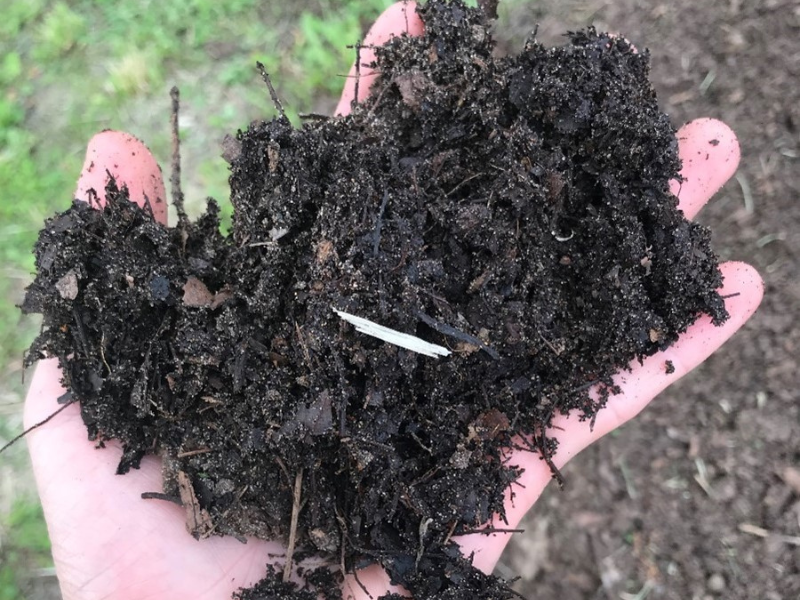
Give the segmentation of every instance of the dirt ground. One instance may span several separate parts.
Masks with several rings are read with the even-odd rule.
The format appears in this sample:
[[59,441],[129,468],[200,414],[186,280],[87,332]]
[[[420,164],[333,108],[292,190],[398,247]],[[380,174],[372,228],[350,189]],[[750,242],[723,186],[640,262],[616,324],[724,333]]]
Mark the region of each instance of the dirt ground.
[[699,369],[663,394],[635,421],[579,456],[564,472],[568,482],[565,492],[551,486],[527,520],[527,532],[514,540],[499,569],[506,575],[521,575],[517,588],[528,599],[792,599],[800,597],[800,416],[796,356],[800,349],[800,330],[796,322],[800,300],[800,203],[800,106],[798,88],[800,70],[800,1],[734,0],[656,2],[640,0],[542,0],[531,7],[515,9],[508,20],[516,45],[539,23],[539,38],[557,44],[559,33],[593,22],[601,29],[618,32],[652,53],[652,76],[663,106],[677,125],[701,115],[724,119],[737,133],[743,150],[739,174],[714,199],[699,218],[714,229],[714,244],[723,259],[747,261],[756,266],[766,280],[766,296],[760,310],[743,331]]

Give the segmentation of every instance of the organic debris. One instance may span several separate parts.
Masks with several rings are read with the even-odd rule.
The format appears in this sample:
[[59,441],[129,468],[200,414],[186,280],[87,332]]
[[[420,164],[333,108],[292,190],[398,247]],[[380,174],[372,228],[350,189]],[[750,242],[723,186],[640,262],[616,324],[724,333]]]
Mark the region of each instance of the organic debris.
[[[674,128],[658,108],[648,77],[648,56],[622,38],[587,30],[570,34],[566,46],[549,49],[531,40],[518,57],[493,58],[493,41],[481,12],[456,1],[431,0],[419,10],[426,27],[422,37],[400,36],[377,50],[380,74],[368,99],[346,117],[310,122],[297,130],[282,116],[255,124],[226,143],[234,214],[231,234],[222,236],[215,202],[198,221],[167,229],[110,180],[104,209],[80,202],[47,222],[36,247],[38,273],[22,309],[45,314],[43,327],[29,357],[58,356],[65,384],[79,402],[91,440],[119,439],[124,450],[117,472],[136,467],[147,452],[165,460],[164,498],[181,499],[191,534],[248,536],[282,540],[288,547],[286,565],[238,598],[337,598],[343,574],[378,562],[417,598],[511,598],[507,583],[473,568],[452,539],[504,514],[503,492],[520,474],[503,463],[508,450],[521,445],[549,461],[557,449],[547,430],[555,414],[575,411],[590,420],[616,390],[611,376],[631,362],[666,348],[703,312],[718,324],[728,318],[717,290],[722,281],[706,228],[686,221],[668,187],[680,169]],[[303,571],[302,560],[316,554],[328,559],[332,570]],[[305,590],[286,580],[294,567],[304,576]]]

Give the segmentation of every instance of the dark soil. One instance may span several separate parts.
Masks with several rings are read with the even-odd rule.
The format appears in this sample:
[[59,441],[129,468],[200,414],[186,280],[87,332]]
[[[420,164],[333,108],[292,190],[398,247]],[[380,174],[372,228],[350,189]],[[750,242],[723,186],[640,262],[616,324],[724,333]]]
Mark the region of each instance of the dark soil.
[[[497,59],[481,13],[456,2],[430,1],[422,11],[426,36],[399,39],[379,51],[380,78],[370,99],[347,116],[294,129],[285,118],[255,123],[227,146],[234,217],[231,235],[221,235],[214,202],[197,222],[166,229],[110,181],[105,208],[78,202],[46,224],[36,248],[38,273],[23,308],[46,316],[29,358],[58,356],[71,398],[79,400],[91,440],[120,439],[124,450],[118,471],[123,474],[151,452],[164,458],[164,498],[183,504],[192,535],[249,535],[286,542],[290,564],[321,554],[340,570],[305,573],[310,589],[299,592],[277,572],[240,598],[312,598],[316,588],[332,599],[340,574],[377,562],[418,598],[511,598],[513,593],[501,578],[483,575],[462,558],[451,536],[474,530],[502,509],[503,491],[519,474],[502,463],[506,450],[520,443],[548,460],[555,448],[545,432],[555,411],[576,411],[590,420],[613,389],[610,376],[631,361],[668,347],[702,312],[721,322],[728,316],[717,292],[720,277],[706,228],[686,221],[668,187],[680,168],[673,126],[659,109],[648,79],[648,54],[590,28],[570,35],[568,45],[550,50],[530,39],[520,56]],[[427,357],[358,332],[334,311],[350,313],[449,350],[448,357]]]
[[[647,600],[724,599],[794,600],[800,596],[800,551],[782,536],[800,537],[800,406],[797,389],[800,294],[800,128],[800,60],[798,3],[772,0],[734,1],[727,0],[658,2],[639,0],[539,0],[518,6],[508,5],[496,32],[505,37],[500,52],[515,52],[537,24],[542,43],[558,43],[562,32],[595,23],[598,28],[621,32],[640,48],[648,48],[652,58],[651,78],[662,106],[676,125],[698,117],[715,117],[728,123],[739,136],[742,152],[739,173],[703,210],[698,220],[713,227],[715,248],[722,259],[746,261],[756,266],[766,282],[766,295],[758,312],[733,339],[694,372],[669,388],[630,424],[572,459],[564,473],[568,486],[547,489],[524,525],[526,533],[513,536],[498,572],[522,577],[514,587],[528,598],[571,600],[614,600],[645,591]],[[711,496],[696,481],[703,467]],[[746,203],[742,183],[752,196]]]

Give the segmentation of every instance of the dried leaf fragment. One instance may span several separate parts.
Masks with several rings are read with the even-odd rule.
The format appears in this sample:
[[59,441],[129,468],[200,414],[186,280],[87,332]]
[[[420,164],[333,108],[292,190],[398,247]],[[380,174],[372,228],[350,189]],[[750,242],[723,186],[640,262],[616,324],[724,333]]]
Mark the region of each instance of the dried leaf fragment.
[[67,273],[56,282],[55,287],[63,299],[68,300],[74,300],[78,294],[78,280],[74,269],[70,269]]
[[213,531],[213,525],[210,515],[206,509],[201,508],[198,501],[191,481],[188,475],[183,471],[178,471],[177,476],[178,489],[181,501],[186,513],[186,527],[188,532],[197,539],[208,537]]
[[183,287],[183,302],[186,306],[195,307],[207,307],[211,305],[214,300],[214,295],[210,292],[205,284],[196,277],[190,276],[187,280]]

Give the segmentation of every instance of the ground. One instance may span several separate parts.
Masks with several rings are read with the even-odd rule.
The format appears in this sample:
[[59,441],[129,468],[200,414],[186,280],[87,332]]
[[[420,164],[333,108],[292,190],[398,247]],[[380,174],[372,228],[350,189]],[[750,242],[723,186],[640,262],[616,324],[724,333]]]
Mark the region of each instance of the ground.
[[[800,74],[800,4],[795,0],[718,0],[702,3],[623,0],[513,2],[501,9],[499,35],[513,51],[539,22],[539,37],[555,44],[561,32],[593,22],[600,28],[617,31],[652,53],[653,79],[663,106],[677,124],[702,115],[728,121],[741,139],[742,161],[738,176],[721,191],[699,218],[714,229],[714,244],[723,258],[754,263],[766,280],[766,297],[760,310],[743,331],[698,370],[660,396],[638,419],[577,457],[565,471],[567,489],[549,488],[504,557],[501,573],[521,576],[517,589],[530,599],[761,598],[772,600],[800,597],[800,410],[795,389],[800,330],[794,321],[800,301],[800,208],[796,205],[800,187],[800,104],[795,81]],[[245,103],[216,77],[198,72],[198,79],[222,90],[190,105],[187,144],[195,143],[186,160],[210,160],[216,131],[202,124]],[[97,126],[125,126],[146,139],[165,137],[168,102],[164,93],[162,119],[139,103]],[[63,94],[52,82],[48,94],[31,100],[24,125],[34,130],[51,122]],[[230,63],[233,51],[245,63],[259,56],[251,38],[202,47]],[[75,176],[80,165],[79,144],[73,139],[66,153],[63,179]],[[15,424],[13,384],[2,386],[3,413]],[[199,193],[220,194],[204,175],[186,183]],[[322,94],[299,110],[331,110],[334,100]],[[3,268],[2,275],[19,292],[20,269]],[[5,378],[19,380],[13,364],[3,370]],[[13,234],[6,216],[0,228],[5,236]],[[101,82],[109,75],[104,71],[91,81]],[[45,598],[31,589],[27,598]],[[8,482],[5,463],[0,480]],[[182,88],[189,104],[190,89]],[[17,471],[17,486],[25,486]]]
[[594,22],[599,28],[618,32],[652,53],[653,79],[663,106],[677,125],[700,115],[723,119],[737,132],[743,150],[739,173],[702,212],[701,221],[713,227],[715,246],[724,259],[748,261],[759,269],[766,282],[766,297],[758,313],[733,340],[696,371],[661,395],[641,416],[573,461],[565,470],[567,489],[550,488],[527,520],[527,533],[516,538],[503,558],[504,573],[522,575],[517,589],[529,598],[589,599],[672,599],[739,598],[788,599],[800,596],[800,411],[797,401],[797,360],[800,338],[796,317],[800,301],[798,254],[800,238],[800,170],[800,108],[796,84],[800,68],[800,3],[773,1],[657,2],[618,0],[612,1],[546,1],[513,10],[514,35],[522,37],[539,22],[539,37],[554,42],[560,32]]

